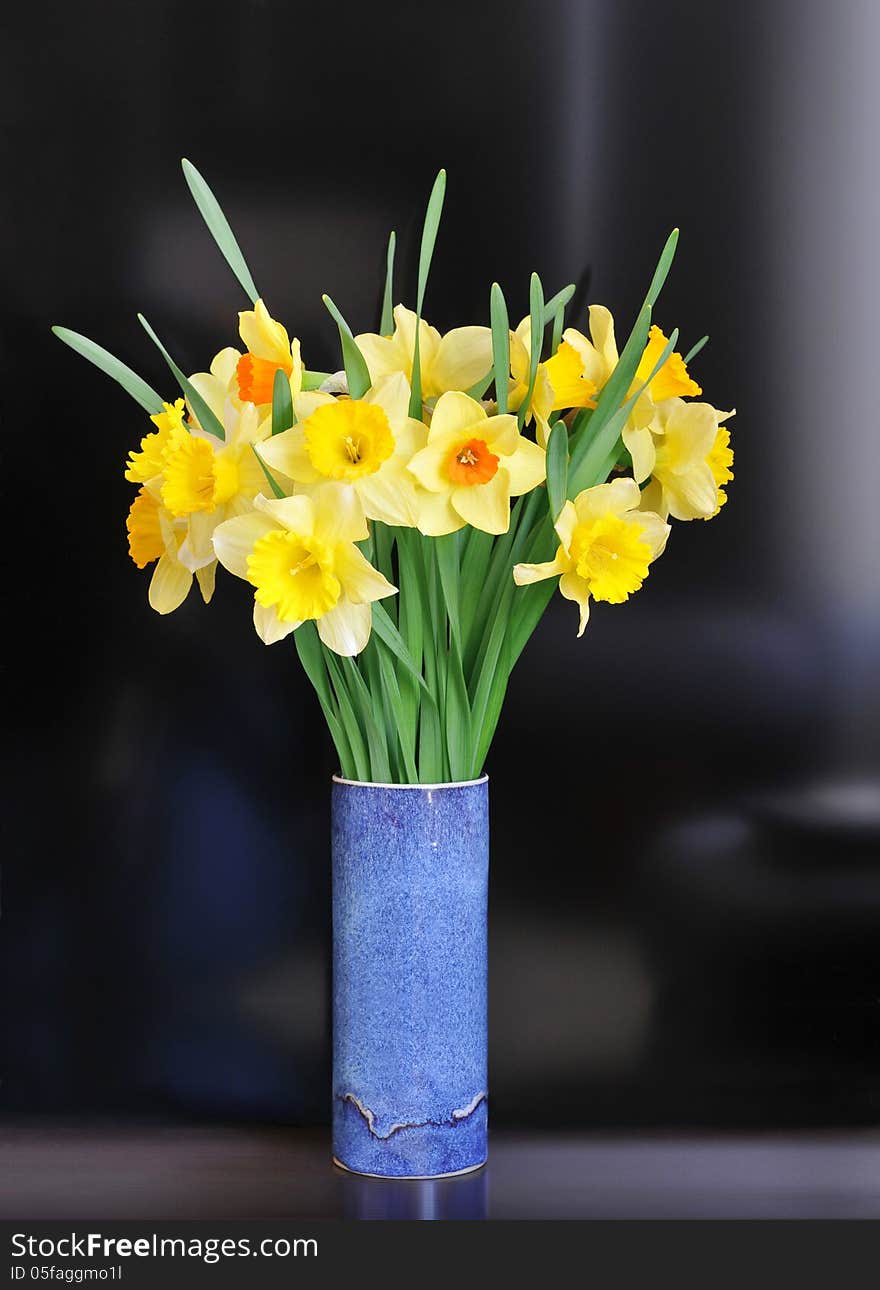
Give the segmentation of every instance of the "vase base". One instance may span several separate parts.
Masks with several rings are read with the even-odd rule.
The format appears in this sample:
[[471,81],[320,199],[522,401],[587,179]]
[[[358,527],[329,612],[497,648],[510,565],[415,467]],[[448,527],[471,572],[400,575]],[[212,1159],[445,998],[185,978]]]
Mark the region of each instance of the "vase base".
[[383,1181],[431,1181],[458,1177],[475,1172],[485,1167],[487,1159],[466,1168],[441,1174],[421,1175],[390,1175],[373,1173],[352,1168],[333,1155],[332,1163],[344,1171],[357,1176],[379,1179]]

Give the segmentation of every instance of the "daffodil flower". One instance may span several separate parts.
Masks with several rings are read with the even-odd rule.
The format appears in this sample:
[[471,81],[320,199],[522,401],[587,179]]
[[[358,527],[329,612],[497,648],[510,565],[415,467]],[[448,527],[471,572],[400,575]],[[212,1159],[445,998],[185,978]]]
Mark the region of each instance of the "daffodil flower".
[[292,395],[297,395],[302,389],[303,372],[299,340],[290,338],[284,326],[272,318],[262,299],[257,299],[253,310],[239,312],[239,332],[248,352],[237,358],[235,372],[239,399],[243,402],[251,402],[258,406],[271,404],[276,372],[281,368],[290,379]]
[[255,500],[255,510],[225,521],[214,531],[214,547],[219,560],[232,573],[255,587],[254,626],[264,644],[279,642],[307,620],[315,620],[320,638],[328,648],[345,657],[360,654],[369,640],[372,617],[371,602],[393,594],[397,591],[365,558],[355,544],[368,536],[367,526],[352,490],[331,483],[308,495],[272,500],[260,495]]
[[[536,433],[539,444],[545,447],[549,436],[549,416],[554,411],[595,406],[596,383],[585,374],[584,362],[579,351],[563,339],[552,358],[538,364],[534,388],[525,419],[528,424],[534,417],[536,424]],[[510,335],[510,348],[511,380],[508,392],[508,407],[515,412],[519,409],[528,392],[531,358],[531,319],[527,316]]]
[[[669,356],[636,403],[622,432],[623,441],[632,458],[634,478],[640,483],[651,475],[653,464],[653,445],[650,429],[656,403],[674,397],[694,397],[702,393],[701,388],[689,375],[682,354],[675,352]],[[603,388],[619,361],[612,314],[604,306],[592,305],[589,310],[590,339],[571,327],[563,331],[563,339],[580,357],[585,378],[593,382],[597,391]],[[657,326],[652,326],[627,398],[648,380],[667,343],[668,339]]]
[[[139,491],[132,505],[126,524],[129,541],[129,554],[139,570],[156,561],[150,584],[148,597],[151,607],[160,614],[166,614],[178,608],[186,598],[193,582],[194,574],[180,559],[180,550],[187,537],[187,523],[171,515],[154,494],[145,485]],[[196,570],[195,574],[205,603],[210,601],[214,588],[216,561]]]
[[[423,319],[419,323],[420,368],[422,395],[425,400],[431,400],[450,390],[466,391],[488,374],[492,365],[492,342],[489,328],[482,326],[457,327],[443,336]],[[411,383],[416,330],[417,314],[401,305],[394,308],[394,332],[390,337],[369,333],[356,336],[356,343],[364,357],[374,385],[382,377],[394,372],[402,372]]]
[[426,445],[427,427],[408,416],[410,389],[404,374],[396,372],[380,378],[361,399],[338,398],[321,391],[303,393],[293,402],[299,420],[294,427],[265,441],[260,452],[267,465],[297,483],[299,491],[309,491],[331,480],[352,487],[367,517],[395,526],[415,527],[418,521],[417,487],[406,466],[414,454]]
[[643,585],[650,563],[664,550],[670,527],[658,514],[640,510],[641,492],[633,479],[619,478],[610,482],[587,489],[563,507],[555,526],[560,542],[554,561],[537,564],[517,564],[512,572],[518,587],[558,576],[561,595],[579,605],[580,616],[578,636],[582,635],[588,621],[590,599],[620,604]]
[[124,476],[129,482],[147,484],[163,472],[167,451],[189,433],[184,423],[186,413],[184,400],[180,398],[173,404],[163,402],[163,411],[149,418],[157,428],[141,440],[139,450],[130,452]]
[[490,534],[506,533],[510,523],[510,498],[528,492],[544,480],[546,472],[545,453],[539,445],[519,434],[516,418],[510,414],[489,416],[483,406],[462,392],[448,392],[439,397],[433,413],[426,446],[412,457],[408,468],[420,485],[418,529],[429,537],[452,533],[469,524]]
[[669,515],[678,520],[709,519],[716,515],[728,499],[723,486],[732,480],[733,451],[730,446],[730,431],[722,424],[733,412],[720,412],[707,403],[687,403],[678,397],[658,402],[650,428],[652,446],[651,481],[642,494],[644,505],[665,517]]

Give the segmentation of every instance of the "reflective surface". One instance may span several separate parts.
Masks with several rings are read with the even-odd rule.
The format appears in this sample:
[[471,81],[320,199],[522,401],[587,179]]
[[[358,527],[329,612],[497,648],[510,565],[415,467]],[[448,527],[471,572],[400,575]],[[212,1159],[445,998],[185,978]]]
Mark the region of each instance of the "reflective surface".
[[4,1165],[0,1186],[0,1219],[249,1219],[320,1218],[436,1220],[626,1218],[880,1218],[880,1138],[876,1133],[747,1137],[581,1137],[492,1135],[489,1166],[462,1178],[419,1182],[360,1178],[329,1165],[329,1137],[284,1130],[245,1131],[178,1129],[106,1132],[7,1130],[0,1139]]

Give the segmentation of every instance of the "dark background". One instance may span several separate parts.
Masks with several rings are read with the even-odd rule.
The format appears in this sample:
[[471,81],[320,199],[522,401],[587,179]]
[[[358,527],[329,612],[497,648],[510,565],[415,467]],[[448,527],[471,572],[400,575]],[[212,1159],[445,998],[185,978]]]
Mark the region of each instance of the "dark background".
[[125,550],[123,459],[147,425],[127,396],[50,337],[59,322],[102,341],[163,391],[174,392],[134,313],[143,310],[188,372],[235,338],[235,313],[247,304],[193,208],[178,165],[188,155],[216,188],[271,309],[300,338],[310,367],[334,366],[334,329],[319,299],[328,290],[358,331],[375,326],[386,231],[399,229],[404,297],[412,301],[417,225],[437,166],[449,168],[448,200],[425,311],[439,328],[487,320],[489,283],[501,280],[516,318],[526,311],[528,272],[538,268],[548,292],[587,274],[586,299],[609,304],[626,334],[668,229],[681,225],[680,253],[656,314],[663,328],[713,340],[693,367],[711,402],[737,409],[731,502],[713,523],[680,525],[644,590],[626,607],[599,606],[579,642],[572,607],[556,599],[517,669],[488,767],[492,780],[491,1079],[495,1127],[838,1125],[877,1122],[880,1005],[877,517],[880,452],[877,407],[879,4],[867,2],[705,4],[651,0],[325,5],[261,1],[17,6],[4,20],[3,313],[7,856],[3,934],[7,1050],[1,1101],[12,1115],[245,1119],[320,1124],[328,1118],[328,779],[335,766],[315,701],[289,644],[264,650],[252,632],[245,587],[224,576],[208,611],[196,599],[160,621]]

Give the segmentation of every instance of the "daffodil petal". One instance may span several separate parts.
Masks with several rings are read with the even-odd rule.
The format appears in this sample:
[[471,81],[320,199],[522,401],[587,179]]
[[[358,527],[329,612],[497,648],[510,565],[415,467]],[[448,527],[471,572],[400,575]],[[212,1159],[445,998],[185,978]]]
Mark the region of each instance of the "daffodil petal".
[[510,495],[517,496],[529,492],[546,479],[546,455],[544,449],[531,440],[520,437],[516,451],[503,459],[503,464],[508,474]]
[[429,444],[410,459],[407,468],[423,488],[433,493],[447,494],[451,483],[446,466],[453,445],[432,445],[429,440]]
[[213,597],[215,586],[217,563],[216,558],[210,564],[196,570],[195,575],[204,603],[209,603]]
[[419,489],[417,493],[418,515],[418,527],[421,533],[430,537],[439,537],[455,532],[465,527],[466,522],[453,507],[448,493],[437,493]]
[[453,329],[442,337],[428,370],[429,382],[424,394],[429,397],[453,390],[463,391],[468,389],[488,373],[492,365],[492,342],[490,329],[483,326],[466,326]]
[[467,395],[457,391],[450,391],[441,395],[435,406],[428,435],[428,444],[445,436],[458,434],[487,420],[487,414],[482,405]]
[[368,518],[393,526],[416,527],[418,522],[418,511],[416,483],[402,460],[392,458],[385,462],[379,471],[360,480],[357,489]]
[[496,414],[488,417],[475,428],[475,437],[483,439],[494,453],[506,456],[516,452],[521,440],[516,417],[510,414]]
[[410,396],[410,388],[408,380],[402,372],[396,371],[379,378],[363,396],[364,402],[380,406],[385,412],[395,437],[407,422]]
[[632,519],[643,527],[639,536],[641,540],[647,543],[651,551],[651,560],[655,559],[664,551],[670,531],[670,525],[663,520],[657,513],[646,511],[632,512]]
[[302,424],[298,424],[292,428],[273,436],[262,443],[258,450],[261,458],[271,470],[280,472],[292,480],[305,484],[312,484],[318,481],[321,477],[312,464],[306,448]]
[[286,367],[291,360],[291,349],[289,337],[285,328],[271,317],[262,299],[258,299],[252,311],[243,311],[239,313],[239,333],[248,351],[255,357],[274,362]]
[[502,465],[486,484],[456,487],[450,497],[453,507],[462,518],[473,527],[489,533],[498,535],[507,531],[510,521],[510,484],[507,470]]
[[588,585],[586,581],[575,573],[571,572],[561,575],[559,586],[560,594],[579,605],[579,622],[578,639],[582,636],[589,618],[589,603],[590,599]]
[[193,574],[173,557],[166,554],[159,558],[151,579],[148,598],[150,606],[160,614],[168,614],[180,606],[186,598],[192,585]]
[[320,638],[327,647],[341,656],[350,657],[357,655],[364,649],[369,640],[372,622],[372,610],[370,604],[355,604],[343,598],[335,607],[316,621]]
[[362,502],[354,487],[348,484],[328,483],[317,488],[314,493],[314,530],[324,542],[331,544],[362,541],[369,536],[369,530]]
[[634,478],[639,483],[650,476],[654,468],[656,457],[654,440],[649,427],[637,428],[627,425],[622,432],[622,441],[632,457]]
[[572,501],[567,500],[557,518],[555,528],[564,549],[568,551],[571,545],[572,537],[578,521],[577,511]]
[[269,498],[259,493],[254,499],[255,509],[274,521],[272,527],[288,529],[301,534],[311,534],[315,526],[315,504],[310,496],[303,495],[281,498]]
[[359,549],[352,544],[344,544],[336,548],[334,555],[334,572],[342,585],[344,595],[354,604],[366,604],[396,593],[397,589],[376,569],[370,563]]
[[621,477],[582,491],[574,501],[578,521],[583,524],[600,518],[610,512],[618,516],[624,516],[626,512],[639,508],[641,497],[639,487],[632,478]]
[[534,564],[525,563],[514,566],[513,577],[517,586],[525,586],[563,574],[569,570],[569,562],[561,547],[553,561]]
[[216,527],[213,533],[213,547],[218,560],[232,574],[243,579],[247,579],[247,560],[257,541],[268,533],[277,530],[278,524],[272,518],[257,511],[251,511],[225,521]]
[[302,623],[298,622],[283,622],[279,619],[274,606],[264,607],[255,602],[253,618],[255,630],[263,643],[269,645],[276,643],[288,636]]
[[178,560],[193,573],[216,560],[212,541],[213,533],[223,516],[216,511],[210,513],[202,511],[191,514],[187,520],[187,534],[177,553]]

